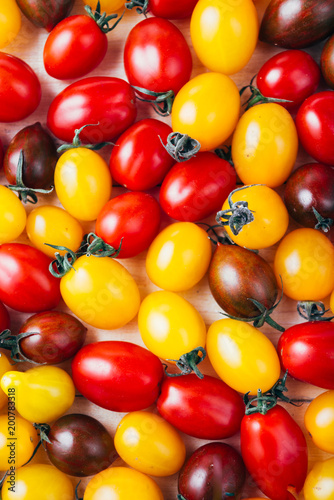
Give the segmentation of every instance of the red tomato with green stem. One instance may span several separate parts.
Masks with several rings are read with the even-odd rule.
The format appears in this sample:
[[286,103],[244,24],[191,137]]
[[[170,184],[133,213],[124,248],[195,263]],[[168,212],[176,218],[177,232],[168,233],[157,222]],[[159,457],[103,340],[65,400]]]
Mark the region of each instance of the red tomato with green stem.
[[8,329],[10,329],[10,317],[8,311],[1,301],[0,303],[0,333],[5,330]]

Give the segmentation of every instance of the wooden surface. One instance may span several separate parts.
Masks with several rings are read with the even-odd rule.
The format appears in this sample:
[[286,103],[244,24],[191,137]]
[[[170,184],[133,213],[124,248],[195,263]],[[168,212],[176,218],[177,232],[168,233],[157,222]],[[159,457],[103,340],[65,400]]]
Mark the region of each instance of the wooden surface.
[[[26,120],[19,123],[9,124],[0,124],[0,136],[5,146],[20,129],[37,121],[45,125],[47,109],[54,96],[71,82],[60,82],[49,77],[44,70],[42,59],[43,48],[47,35],[45,31],[33,27],[24,17],[21,32],[14,42],[3,50],[24,59],[35,70],[42,84],[42,101],[37,111]],[[109,46],[107,56],[100,66],[88,76],[114,76],[125,78],[122,60],[125,39],[131,28],[142,19],[134,12],[127,12],[116,30],[108,34]],[[182,295],[194,305],[202,315],[207,326],[221,317],[219,308],[209,293],[206,276],[197,286]],[[310,400],[324,390],[289,379],[289,395],[304,404],[300,407],[289,406],[289,411],[306,433],[303,423],[303,416]],[[251,61],[242,71],[232,77],[239,88],[248,83],[252,77],[266,60],[281,50],[259,42]],[[79,412],[92,415],[101,421],[113,434],[123,414],[116,413],[101,409],[78,395],[69,413]],[[101,331],[88,326],[87,343],[102,340],[121,339],[143,345],[135,319],[124,328],[113,331]],[[142,298],[157,289],[149,280],[145,271],[145,252],[139,256],[122,262],[132,274],[139,286]],[[301,321],[296,312],[296,303],[285,297],[273,316],[286,328]],[[172,500],[176,498],[177,484],[177,475],[166,478],[154,478],[162,489],[165,500]],[[309,448],[309,466],[317,460],[330,457],[316,448],[307,436]],[[206,442],[183,435],[187,448],[188,455]],[[22,323],[29,315],[10,311],[12,321],[13,331],[17,331]],[[242,497],[255,496],[263,496],[248,477]],[[138,119],[156,115],[146,103],[138,103],[139,112]],[[174,22],[182,31],[191,47],[189,31],[189,20]],[[56,195],[40,196],[39,205],[51,204],[59,205]],[[279,335],[268,326],[264,326],[262,330],[276,345]],[[205,71],[191,48],[194,62],[193,76]],[[322,44],[308,51],[319,62]],[[77,0],[72,14],[84,13],[82,0]],[[272,263],[275,247],[260,253]],[[40,450],[33,462],[48,462],[44,452]],[[205,373],[215,375],[206,359],[201,367]],[[239,449],[239,435],[225,441]],[[268,0],[256,0],[256,4],[260,14]],[[297,164],[305,162],[308,158],[304,151],[300,151]],[[83,223],[86,232],[94,229],[94,223]],[[102,154],[108,161],[110,154],[110,147],[106,147]],[[89,478],[82,481],[79,491],[82,495]],[[112,197],[124,192],[124,188],[114,188]],[[71,362],[67,362],[60,366],[69,371]],[[29,243],[24,232],[19,241]],[[2,174],[0,174],[0,183],[7,184]],[[163,225],[167,225],[170,221],[165,215]],[[27,213],[35,207],[26,205]],[[62,303],[58,309],[67,310]],[[115,464],[119,465],[123,462],[119,459]],[[77,479],[73,477],[73,484],[77,484]],[[158,188],[152,191],[158,195]],[[29,368],[23,365],[21,369]]]

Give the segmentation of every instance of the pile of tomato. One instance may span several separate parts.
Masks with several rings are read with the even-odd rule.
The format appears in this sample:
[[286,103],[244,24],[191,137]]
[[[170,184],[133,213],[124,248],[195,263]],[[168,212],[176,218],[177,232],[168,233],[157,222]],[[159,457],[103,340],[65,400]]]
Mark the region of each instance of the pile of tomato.
[[[334,500],[334,457],[310,466],[306,433],[318,449],[334,455],[334,325],[334,213],[334,61],[334,0],[266,0],[262,22],[252,0],[134,0],[126,3],[122,0],[77,0],[78,15],[70,14],[75,0],[7,0],[0,5],[0,138],[6,124],[17,124],[17,131],[4,149],[0,140],[0,364],[0,443],[1,499],[9,500],[103,500],[163,500],[163,493],[154,478],[177,476],[179,500],[210,500],[245,497],[254,485],[271,500],[293,500],[303,493],[305,500]],[[43,122],[19,126],[38,109],[44,89],[31,65],[7,52],[20,30],[22,12],[36,30],[45,28],[48,33],[41,58],[48,79],[64,82],[65,88],[48,100]],[[140,14],[122,44],[126,80],[113,76],[90,76],[91,71],[103,66],[113,36],[132,8]],[[291,408],[298,403],[286,391],[292,378],[324,390],[306,408],[303,428],[293,419]],[[256,76],[239,90],[232,77],[248,64],[259,41],[281,48],[260,67]],[[202,283],[207,279],[206,290],[223,316],[207,325],[199,311],[182,295]],[[121,413],[114,437],[98,419],[71,410],[77,393],[107,412]],[[148,294],[127,268],[127,259],[137,259],[140,266],[145,258],[147,277],[156,289]],[[280,311],[283,294],[294,302],[302,320],[287,329]],[[120,329],[120,340],[87,341],[87,330],[108,332]],[[138,329],[138,343],[123,341],[122,329],[132,321]],[[173,20],[190,19],[191,47]],[[196,449],[186,450],[184,435],[209,442]],[[321,49],[320,66],[304,48],[318,44]],[[27,315],[17,331],[10,325],[17,312]],[[260,328],[279,331],[277,347]],[[194,56],[200,60],[203,71],[192,78]],[[264,249],[273,249],[273,266],[263,256]],[[297,155],[302,149],[307,161],[298,166]],[[237,435],[238,449],[224,441]],[[138,120],[138,108],[147,110],[147,116]],[[151,118],[151,106],[164,118]],[[72,479],[89,478],[83,487]],[[121,186],[122,193],[114,196],[113,185]],[[107,160],[101,149],[112,150]],[[71,375],[64,368],[70,359]]]

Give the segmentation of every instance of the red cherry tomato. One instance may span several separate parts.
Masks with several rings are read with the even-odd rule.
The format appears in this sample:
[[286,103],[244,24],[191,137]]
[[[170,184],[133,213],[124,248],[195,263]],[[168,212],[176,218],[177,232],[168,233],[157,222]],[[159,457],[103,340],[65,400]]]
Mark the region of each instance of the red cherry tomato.
[[167,137],[172,131],[170,126],[156,119],[145,119],[139,121],[126,130],[117,141],[111,155],[110,162],[111,175],[114,180],[131,190],[140,191],[149,189],[161,183],[163,179],[174,163],[173,159],[166,151],[161,142],[166,143]]
[[14,122],[22,120],[27,117],[35,111],[39,104],[41,99],[41,85],[36,75],[30,66],[20,59],[14,56],[0,52],[0,122]]
[[299,138],[305,150],[309,154],[319,162],[331,165],[334,165],[334,143],[333,139],[334,133],[334,91],[324,91],[313,95],[304,101],[297,114],[296,120],[296,124]]
[[302,50],[287,50],[273,56],[261,67],[257,76],[257,85],[261,93],[266,97],[270,97],[290,100],[292,103],[279,103],[287,109],[292,110],[301,104],[304,100],[315,92],[318,86],[320,79],[320,69],[312,57]]
[[160,203],[164,211],[172,218],[181,221],[188,221],[192,222],[200,220],[219,210],[231,191],[236,187],[236,173],[229,163],[210,152],[201,152],[186,162],[175,164],[167,175],[162,184],[160,192]]
[[161,211],[158,202],[151,195],[140,192],[127,192],[112,199],[102,209],[97,219],[95,233],[107,243],[115,248],[119,247],[123,237],[119,258],[126,258],[135,256],[147,249],[159,231]]
[[16,243],[4,244],[0,246],[0,300],[13,309],[23,312],[40,312],[55,308],[58,304],[60,300],[60,280],[52,276],[49,271],[50,259],[40,251],[28,245]]
[[10,329],[10,319],[9,314],[6,308],[3,304],[4,303],[0,302],[0,333],[5,330],[8,329]]
[[49,108],[47,118],[47,124],[52,133],[61,140],[71,143],[76,129],[88,124],[99,124],[84,129],[80,135],[81,141],[85,143],[98,143],[111,140],[126,130],[135,120],[137,111],[135,95],[130,85],[122,79],[111,77],[90,77],[73,83],[67,87],[55,97]]
[[152,405],[158,397],[163,376],[163,367],[158,357],[142,347],[128,342],[116,341],[104,341],[86,345],[77,353],[72,363],[72,373],[74,384],[84,397],[103,408],[120,412],[126,412],[142,410]]
[[149,10],[154,16],[167,19],[182,19],[190,17],[195,6],[198,0],[149,0]]

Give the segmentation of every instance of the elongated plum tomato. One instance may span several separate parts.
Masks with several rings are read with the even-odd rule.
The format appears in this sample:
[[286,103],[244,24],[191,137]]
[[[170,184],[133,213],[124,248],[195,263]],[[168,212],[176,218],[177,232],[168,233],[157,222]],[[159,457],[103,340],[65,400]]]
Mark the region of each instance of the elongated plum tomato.
[[152,405],[158,397],[163,376],[163,367],[157,356],[140,346],[129,342],[117,341],[105,341],[88,344],[79,351],[72,362],[72,374],[75,385],[85,398],[101,407],[112,411],[125,412],[140,410],[144,409]]
[[21,27],[21,16],[20,11],[15,0],[6,0],[5,2],[1,2],[0,11],[0,49],[1,49],[13,41],[19,32]]
[[194,222],[205,218],[213,213],[218,211],[230,192],[235,188],[236,182],[236,174],[230,163],[209,152],[200,152],[196,156],[185,162],[181,163],[176,163],[168,173],[163,182],[160,191],[159,200],[164,211],[172,218],[181,221],[189,221]]
[[26,212],[24,207],[18,198],[11,190],[0,184],[0,244],[5,243],[9,243],[18,238],[23,231],[26,225]]
[[277,249],[274,262],[274,270],[279,285],[281,286],[281,277],[283,282],[283,290],[286,296],[298,301],[303,300],[316,301],[321,300],[328,296],[334,288],[334,247],[327,237],[321,232],[317,230],[308,228],[302,228],[293,231],[284,237]]
[[213,367],[221,379],[228,385],[237,391],[243,393],[257,394],[258,388],[265,392],[275,384],[279,377],[280,373],[280,365],[278,356],[275,348],[271,342],[261,331],[246,323],[232,319],[224,319],[213,322],[208,331],[206,348],[208,356]]
[[294,122],[289,112],[279,104],[273,103],[265,103],[252,107],[244,113],[238,123],[233,136],[232,145],[232,158],[237,173],[244,184],[263,184],[272,188],[280,186],[289,177],[296,160],[298,149],[298,137]]
[[71,10],[73,7],[75,0],[47,0],[47,5],[44,0],[16,0],[21,10],[31,23],[38,27],[43,27],[48,33],[63,19],[69,15]]
[[334,391],[332,390],[319,395],[313,400],[312,400],[305,413],[304,418],[305,426],[311,437],[315,445],[319,448],[329,453],[334,453]]
[[[0,418],[0,470],[4,471],[8,470],[8,465],[18,468],[17,469],[24,465],[31,457],[38,442],[37,431],[30,422],[14,414],[14,409],[16,401],[14,390],[11,395],[11,399],[9,403],[9,410],[8,415],[1,415]],[[15,446],[10,449],[10,440],[15,440]],[[12,414],[11,418],[8,417]]]
[[253,53],[257,42],[258,34],[258,22],[257,13],[252,0],[240,0],[237,2],[231,2],[228,0],[199,0],[192,14],[190,29],[192,42],[196,53],[204,66],[208,68],[212,71],[227,74],[233,74],[238,72],[247,64]]
[[172,111],[172,125],[173,131],[188,135],[201,143],[201,151],[206,151],[214,149],[223,143],[233,132],[238,122],[240,109],[240,97],[239,92],[234,82],[227,76],[217,73],[204,73],[197,76],[184,85],[177,95],[174,101]]
[[169,225],[162,231],[158,235],[153,241],[148,250],[146,261],[146,270],[149,277],[154,284],[163,289],[176,292],[188,290],[197,284],[204,276],[208,268],[211,258],[211,244],[206,232],[201,228],[195,224],[190,222],[180,222]]
[[310,471],[305,481],[304,488],[304,496],[305,500],[332,500],[334,493],[334,457],[324,461],[317,461]]

